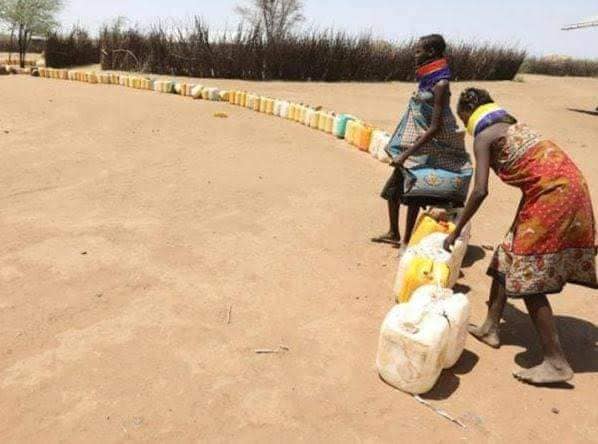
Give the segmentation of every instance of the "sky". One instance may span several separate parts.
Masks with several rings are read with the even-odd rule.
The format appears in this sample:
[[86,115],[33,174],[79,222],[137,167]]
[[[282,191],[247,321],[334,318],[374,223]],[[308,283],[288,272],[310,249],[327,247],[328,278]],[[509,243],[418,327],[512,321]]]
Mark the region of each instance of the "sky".
[[[449,40],[459,40],[514,44],[537,56],[560,54],[574,57],[598,59],[598,28],[565,32],[560,30],[563,25],[580,21],[585,18],[598,15],[598,0],[410,0],[305,0],[306,25],[318,28],[332,28],[353,33],[371,32],[374,36],[396,41],[433,33],[441,33]],[[119,16],[127,17],[129,23],[144,26],[159,21],[184,20],[198,14],[215,30],[234,27],[239,20],[232,10],[244,0],[103,0],[96,1],[81,0],[67,0],[67,5],[61,16],[63,27],[67,29],[76,23],[95,31],[103,24]]]

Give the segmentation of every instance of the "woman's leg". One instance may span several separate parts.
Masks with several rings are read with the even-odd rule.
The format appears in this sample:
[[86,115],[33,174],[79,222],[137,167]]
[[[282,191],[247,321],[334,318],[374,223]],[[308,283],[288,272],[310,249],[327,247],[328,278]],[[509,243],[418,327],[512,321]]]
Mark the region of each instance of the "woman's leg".
[[494,348],[500,348],[499,328],[506,302],[506,295],[504,286],[495,278],[492,283],[489,299],[487,317],[484,323],[480,326],[470,324],[468,329],[471,334],[479,340]]
[[380,236],[371,239],[372,242],[381,243],[387,243],[396,245],[400,245],[401,239],[399,229],[399,223],[400,201],[397,199],[391,198],[387,200],[388,204],[388,214],[389,218],[390,226],[389,232]]
[[406,245],[409,243],[419,214],[420,206],[408,206],[408,210],[406,223],[405,236],[404,240]]
[[395,245],[400,245],[401,239],[399,229],[400,198],[402,191],[402,175],[399,169],[395,168],[391,176],[385,185],[380,196],[387,200],[390,227],[389,232],[380,236],[370,239],[374,242],[381,243],[389,243]]
[[389,234],[391,234],[396,240],[400,241],[399,223],[400,203],[399,199],[388,199],[388,209],[390,225],[390,229]]
[[525,297],[525,303],[528,311],[539,337],[543,352],[543,362],[539,365],[531,369],[519,371],[513,375],[518,379],[534,384],[543,384],[563,382],[567,381],[573,378],[574,373],[567,361],[561,346],[554,319],[552,309],[548,300],[545,295]]

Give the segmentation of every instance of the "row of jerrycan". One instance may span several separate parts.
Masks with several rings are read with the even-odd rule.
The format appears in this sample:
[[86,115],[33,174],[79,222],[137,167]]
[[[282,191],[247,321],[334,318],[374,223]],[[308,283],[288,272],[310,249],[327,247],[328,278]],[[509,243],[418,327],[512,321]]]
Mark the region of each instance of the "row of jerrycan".
[[120,76],[120,85],[123,86],[135,89],[148,90],[154,90],[154,81],[148,78],[139,77],[133,76]]
[[256,111],[281,117],[336,136],[347,141],[361,150],[366,152],[370,152],[374,158],[387,163],[391,160],[385,150],[391,136],[385,131],[378,130],[349,114],[338,114],[297,103],[274,99],[240,91],[230,91],[229,103],[245,107]]
[[216,101],[224,101],[270,115],[274,115],[303,124],[311,128],[316,129],[346,140],[363,151],[369,151],[376,159],[386,162],[390,160],[384,149],[390,140],[390,135],[383,131],[375,129],[349,114],[339,114],[287,101],[274,99],[260,96],[241,91],[222,91],[215,87],[206,88],[201,85],[177,82],[170,80],[154,80],[142,77],[122,75],[111,73],[100,73],[48,68],[41,67],[39,71],[40,77],[79,81],[91,83],[114,84],[137,89],[152,90],[164,93],[173,93],[195,98]]
[[387,315],[381,327],[377,359],[378,372],[385,381],[403,391],[415,394],[427,392],[434,386],[442,370],[454,366],[463,352],[467,335],[467,326],[470,314],[470,303],[465,295],[453,293],[451,289],[456,283],[467,248],[470,234],[468,225],[450,253],[444,250],[443,244],[448,234],[456,230],[453,221],[459,213],[442,210],[433,210],[419,219],[408,247],[400,259],[394,291],[398,304]]
[[229,103],[249,108],[262,113],[273,115],[301,123],[311,128],[334,135],[339,138],[344,138],[351,144],[364,151],[369,151],[377,160],[388,161],[388,157],[384,149],[391,137],[385,132],[374,129],[353,116],[346,114],[336,114],[304,105],[260,96],[240,91],[222,91],[217,88],[205,88],[201,85],[181,83],[170,80],[152,80],[148,78],[133,76],[120,75],[112,73],[101,73],[77,71],[70,71],[65,69],[39,68],[40,77],[79,81],[91,83],[116,84],[136,89],[153,90],[164,93],[173,93],[195,98],[217,101],[228,101]]
[[152,80],[147,78],[106,73],[97,74],[93,72],[71,71],[63,69],[39,68],[40,77],[75,80],[91,83],[116,84],[131,88],[151,90],[166,93],[174,93],[195,98],[227,101],[232,104],[246,107],[266,114],[275,115],[298,122],[315,129],[332,134],[339,138],[344,138],[351,144],[362,150],[371,152],[373,156],[383,161],[387,160],[387,156],[383,149],[386,145],[390,137],[384,131],[376,130],[348,114],[337,114],[299,104],[263,97],[240,91],[221,91],[217,88],[205,88],[199,85],[180,83],[169,80]]
[[152,90],[164,93],[175,93],[196,98],[201,98],[215,101],[224,100],[228,101],[228,92],[214,87],[208,88],[198,85],[183,83],[179,83],[169,80],[154,80],[144,77],[121,75],[113,73],[101,73],[72,70],[47,68],[42,67],[38,70],[41,77],[85,82],[94,84],[98,83],[105,84],[119,85],[130,88],[146,90]]
[[43,78],[47,78],[64,80],[68,80],[68,70],[64,69],[57,69],[41,67],[38,70],[39,76]]
[[120,84],[120,77],[118,74],[112,73],[99,73],[101,74],[97,74],[98,82],[99,83],[103,84],[118,85]]

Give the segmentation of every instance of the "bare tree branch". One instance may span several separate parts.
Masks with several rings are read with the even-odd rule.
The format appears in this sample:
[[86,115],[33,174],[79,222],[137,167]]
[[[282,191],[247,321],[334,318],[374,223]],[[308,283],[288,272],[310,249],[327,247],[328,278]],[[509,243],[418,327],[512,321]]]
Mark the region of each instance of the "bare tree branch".
[[235,11],[242,19],[255,27],[260,27],[269,43],[276,43],[283,39],[301,23],[306,19],[303,14],[304,4],[304,0],[246,0],[246,4],[237,6]]

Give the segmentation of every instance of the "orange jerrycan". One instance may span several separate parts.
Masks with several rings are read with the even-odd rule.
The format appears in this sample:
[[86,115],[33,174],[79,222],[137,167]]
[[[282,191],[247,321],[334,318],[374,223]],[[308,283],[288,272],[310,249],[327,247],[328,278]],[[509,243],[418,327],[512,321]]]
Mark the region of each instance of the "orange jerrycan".
[[372,136],[373,129],[369,126],[363,125],[358,133],[357,142],[357,146],[360,150],[365,152],[369,151],[369,148]]

